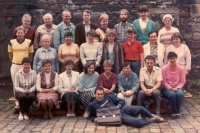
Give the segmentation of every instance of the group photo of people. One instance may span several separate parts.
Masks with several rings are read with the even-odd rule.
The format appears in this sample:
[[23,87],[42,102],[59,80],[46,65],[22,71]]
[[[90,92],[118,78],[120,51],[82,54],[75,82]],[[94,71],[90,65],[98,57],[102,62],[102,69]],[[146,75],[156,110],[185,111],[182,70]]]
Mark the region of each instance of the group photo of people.
[[[59,101],[61,100],[67,111],[66,117],[75,117],[77,108],[84,111],[83,118],[89,118],[93,123],[98,123],[97,113],[96,110],[104,108],[115,107],[120,108],[121,112],[121,118],[123,124],[138,128],[153,122],[165,122],[166,120],[162,117],[161,106],[161,97],[168,99],[171,105],[171,119],[177,119],[182,117],[182,109],[184,101],[184,86],[186,82],[186,78],[191,68],[191,53],[177,27],[172,26],[174,19],[172,14],[164,14],[162,20],[164,27],[157,29],[154,21],[148,18],[148,6],[142,5],[138,9],[139,18],[130,23],[128,21],[130,14],[127,9],[122,9],[119,13],[120,22],[113,25],[113,29],[108,27],[109,21],[109,15],[103,12],[99,17],[100,28],[95,23],[91,22],[92,13],[89,9],[82,12],[82,22],[75,25],[71,22],[71,14],[69,10],[62,11],[62,22],[57,25],[53,23],[53,17],[51,13],[47,13],[43,15],[43,24],[38,26],[37,29],[31,26],[31,22],[32,18],[30,14],[24,14],[22,17],[22,25],[15,28],[13,32],[13,36],[8,45],[8,52],[9,58],[12,64],[10,70],[13,86],[13,94],[16,99],[15,104],[15,111],[19,111],[18,120],[29,120],[29,114],[30,108],[34,108],[38,110],[43,110],[43,119],[53,119],[54,115],[53,110],[60,109],[61,105]],[[146,106],[150,98],[156,104],[155,113],[150,112]]]

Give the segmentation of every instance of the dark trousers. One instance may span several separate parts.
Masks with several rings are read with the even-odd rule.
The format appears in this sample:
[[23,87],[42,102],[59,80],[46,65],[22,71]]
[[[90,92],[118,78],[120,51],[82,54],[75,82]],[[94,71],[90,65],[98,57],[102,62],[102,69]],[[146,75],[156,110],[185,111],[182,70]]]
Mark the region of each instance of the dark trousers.
[[138,78],[139,77],[140,67],[141,62],[140,64],[140,62],[142,61],[127,61],[130,62],[131,68],[133,72],[137,74]]
[[29,112],[29,108],[32,104],[35,99],[35,93],[31,93],[27,94],[20,92],[16,92],[15,97],[16,95],[16,97],[19,102],[20,108],[20,112],[23,113],[28,113]]
[[134,127],[137,127],[138,128],[143,126],[149,124],[149,120],[147,119],[135,118],[139,115],[142,115],[146,117],[151,118],[153,117],[151,112],[150,112],[145,108],[142,106],[124,106],[121,110],[122,118],[122,122],[127,125]]

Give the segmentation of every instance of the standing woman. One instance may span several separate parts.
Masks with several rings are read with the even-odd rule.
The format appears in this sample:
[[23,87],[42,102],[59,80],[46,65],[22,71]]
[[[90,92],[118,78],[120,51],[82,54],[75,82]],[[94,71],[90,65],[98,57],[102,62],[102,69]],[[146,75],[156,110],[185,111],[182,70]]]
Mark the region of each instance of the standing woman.
[[105,41],[106,36],[106,32],[109,28],[108,27],[109,16],[107,14],[103,13],[103,15],[102,13],[99,19],[100,23],[100,25],[101,27],[96,29],[95,31],[97,35],[97,38],[98,42],[103,43],[101,42]]
[[176,28],[172,26],[172,24],[174,20],[174,19],[171,14],[165,14],[163,17],[162,22],[164,23],[164,27],[163,28],[159,30],[158,35],[158,42],[163,44],[166,50],[167,48],[167,47],[173,43],[171,39],[172,35],[175,33],[179,32],[180,31]]
[[102,62],[104,62],[106,60],[110,60],[112,64],[112,72],[116,73],[117,74],[121,73],[120,72],[120,69],[124,61],[123,53],[122,48],[120,44],[116,42],[116,31],[112,29],[108,29],[106,33],[106,41],[103,45],[103,53]]
[[109,60],[105,60],[103,64],[104,69],[104,73],[102,73],[99,77],[98,82],[98,86],[102,87],[104,90],[105,95],[112,96],[110,97],[115,97],[115,92],[116,86],[118,83],[118,79],[116,74],[111,72],[112,68],[112,62]]
[[79,48],[77,44],[72,43],[73,36],[72,32],[66,32],[64,36],[65,38],[65,43],[60,45],[58,51],[58,57],[59,61],[61,64],[61,72],[64,72],[65,70],[65,62],[68,60],[72,60],[74,61],[74,65],[73,70],[76,71],[80,71],[79,66],[80,57],[80,53]]
[[33,64],[33,68],[36,72],[37,73],[41,72],[43,70],[42,63],[43,60],[47,59],[51,60],[52,64],[52,69],[57,72],[59,72],[59,66],[57,54],[56,50],[54,48],[50,47],[52,40],[52,39],[50,35],[43,35],[41,39],[42,47],[37,50],[35,54]]
[[175,33],[173,34],[171,40],[172,38],[173,45],[170,45],[167,49],[166,51],[164,63],[167,64],[168,62],[167,55],[168,57],[169,52],[175,52],[177,55],[177,61],[176,59],[177,64],[181,66],[185,71],[186,75],[187,75],[191,68],[191,54],[189,49],[187,45],[182,43],[183,39],[181,35],[179,34],[181,33]]
[[[56,27],[55,23],[54,25],[53,22],[53,18],[52,14],[48,13],[46,13],[43,17],[44,24],[41,25],[37,28],[34,39],[34,49],[37,49],[43,46],[41,42],[41,39],[43,35],[47,34],[51,36],[52,39],[53,37],[54,31]],[[53,47],[53,44],[51,40],[51,45],[49,46]]]
[[62,101],[67,102],[67,107],[68,113],[67,111],[67,116],[75,116],[75,105],[79,104],[78,97],[78,92],[77,94],[78,86],[78,81],[79,73],[75,71],[72,71],[72,70],[74,66],[74,61],[72,60],[67,60],[65,63],[65,71],[59,75],[59,89],[58,91],[61,95]]
[[78,80],[78,89],[80,93],[80,97],[83,104],[85,108],[85,112],[83,116],[86,117],[88,117],[88,104],[92,101],[94,97],[94,93],[96,86],[97,88],[98,77],[99,79],[99,75],[96,71],[95,73],[95,65],[94,61],[88,61],[85,65],[84,70],[85,71],[81,73]]
[[163,67],[164,63],[164,59],[165,49],[163,45],[158,42],[157,41],[157,32],[155,31],[151,31],[149,34],[149,42],[147,44],[143,45],[144,53],[144,58],[148,55],[152,55],[155,59],[155,65],[161,68]]
[[140,68],[141,68],[145,65],[143,64],[144,62],[144,51],[142,45],[139,41],[137,41],[135,37],[136,37],[136,30],[133,28],[128,28],[127,33],[126,31],[127,35],[127,41],[122,44],[124,55],[125,62],[126,61],[130,62],[132,71],[136,73],[137,75],[138,77],[139,75]]
[[37,108],[39,108],[41,106],[44,110],[44,117],[45,119],[49,117],[51,119],[53,118],[53,114],[52,111],[55,104],[55,106],[58,110],[60,107],[58,100],[58,94],[55,92],[58,88],[58,74],[54,71],[52,69],[52,64],[51,60],[47,59],[44,59],[42,63],[43,70],[37,75],[37,80],[36,87],[37,93],[38,91],[36,98],[37,96]]
[[21,69],[17,72],[15,76],[15,80],[14,87],[16,92],[15,94],[16,98],[19,102],[20,108],[18,119],[21,120],[28,120],[29,118],[28,116],[29,108],[32,104],[35,98],[35,91],[36,79],[37,75],[36,75],[35,71],[31,70],[31,59],[28,57],[24,57],[22,60],[22,69]]
[[87,35],[88,41],[87,42],[82,44],[80,47],[80,56],[83,67],[84,66],[86,65],[88,61],[92,61],[95,62],[96,71],[100,73],[101,73],[100,62],[101,64],[102,54],[102,44],[98,43],[99,42],[94,42],[94,38],[96,33],[94,33],[96,32],[92,30],[88,32],[87,31]]

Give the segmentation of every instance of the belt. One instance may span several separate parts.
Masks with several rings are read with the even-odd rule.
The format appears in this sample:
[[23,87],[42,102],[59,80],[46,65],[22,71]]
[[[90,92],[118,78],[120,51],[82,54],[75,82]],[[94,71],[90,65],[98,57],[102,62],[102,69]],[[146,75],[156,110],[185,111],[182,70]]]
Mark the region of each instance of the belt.
[[18,65],[22,65],[23,64],[13,63],[12,61],[12,64]]

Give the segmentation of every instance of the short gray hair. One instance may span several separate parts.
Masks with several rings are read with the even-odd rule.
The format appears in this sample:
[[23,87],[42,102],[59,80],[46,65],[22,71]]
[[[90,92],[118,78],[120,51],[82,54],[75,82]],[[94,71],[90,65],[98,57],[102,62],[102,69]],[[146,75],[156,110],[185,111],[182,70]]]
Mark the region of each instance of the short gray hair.
[[47,14],[43,15],[43,19],[45,19],[45,17],[50,17],[53,21],[53,17],[51,13],[45,13]]
[[24,18],[28,18],[32,19],[32,16],[29,14],[24,14],[22,17],[22,21]]
[[41,41],[45,39],[49,39],[51,42],[52,37],[50,35],[46,34],[41,37]]

